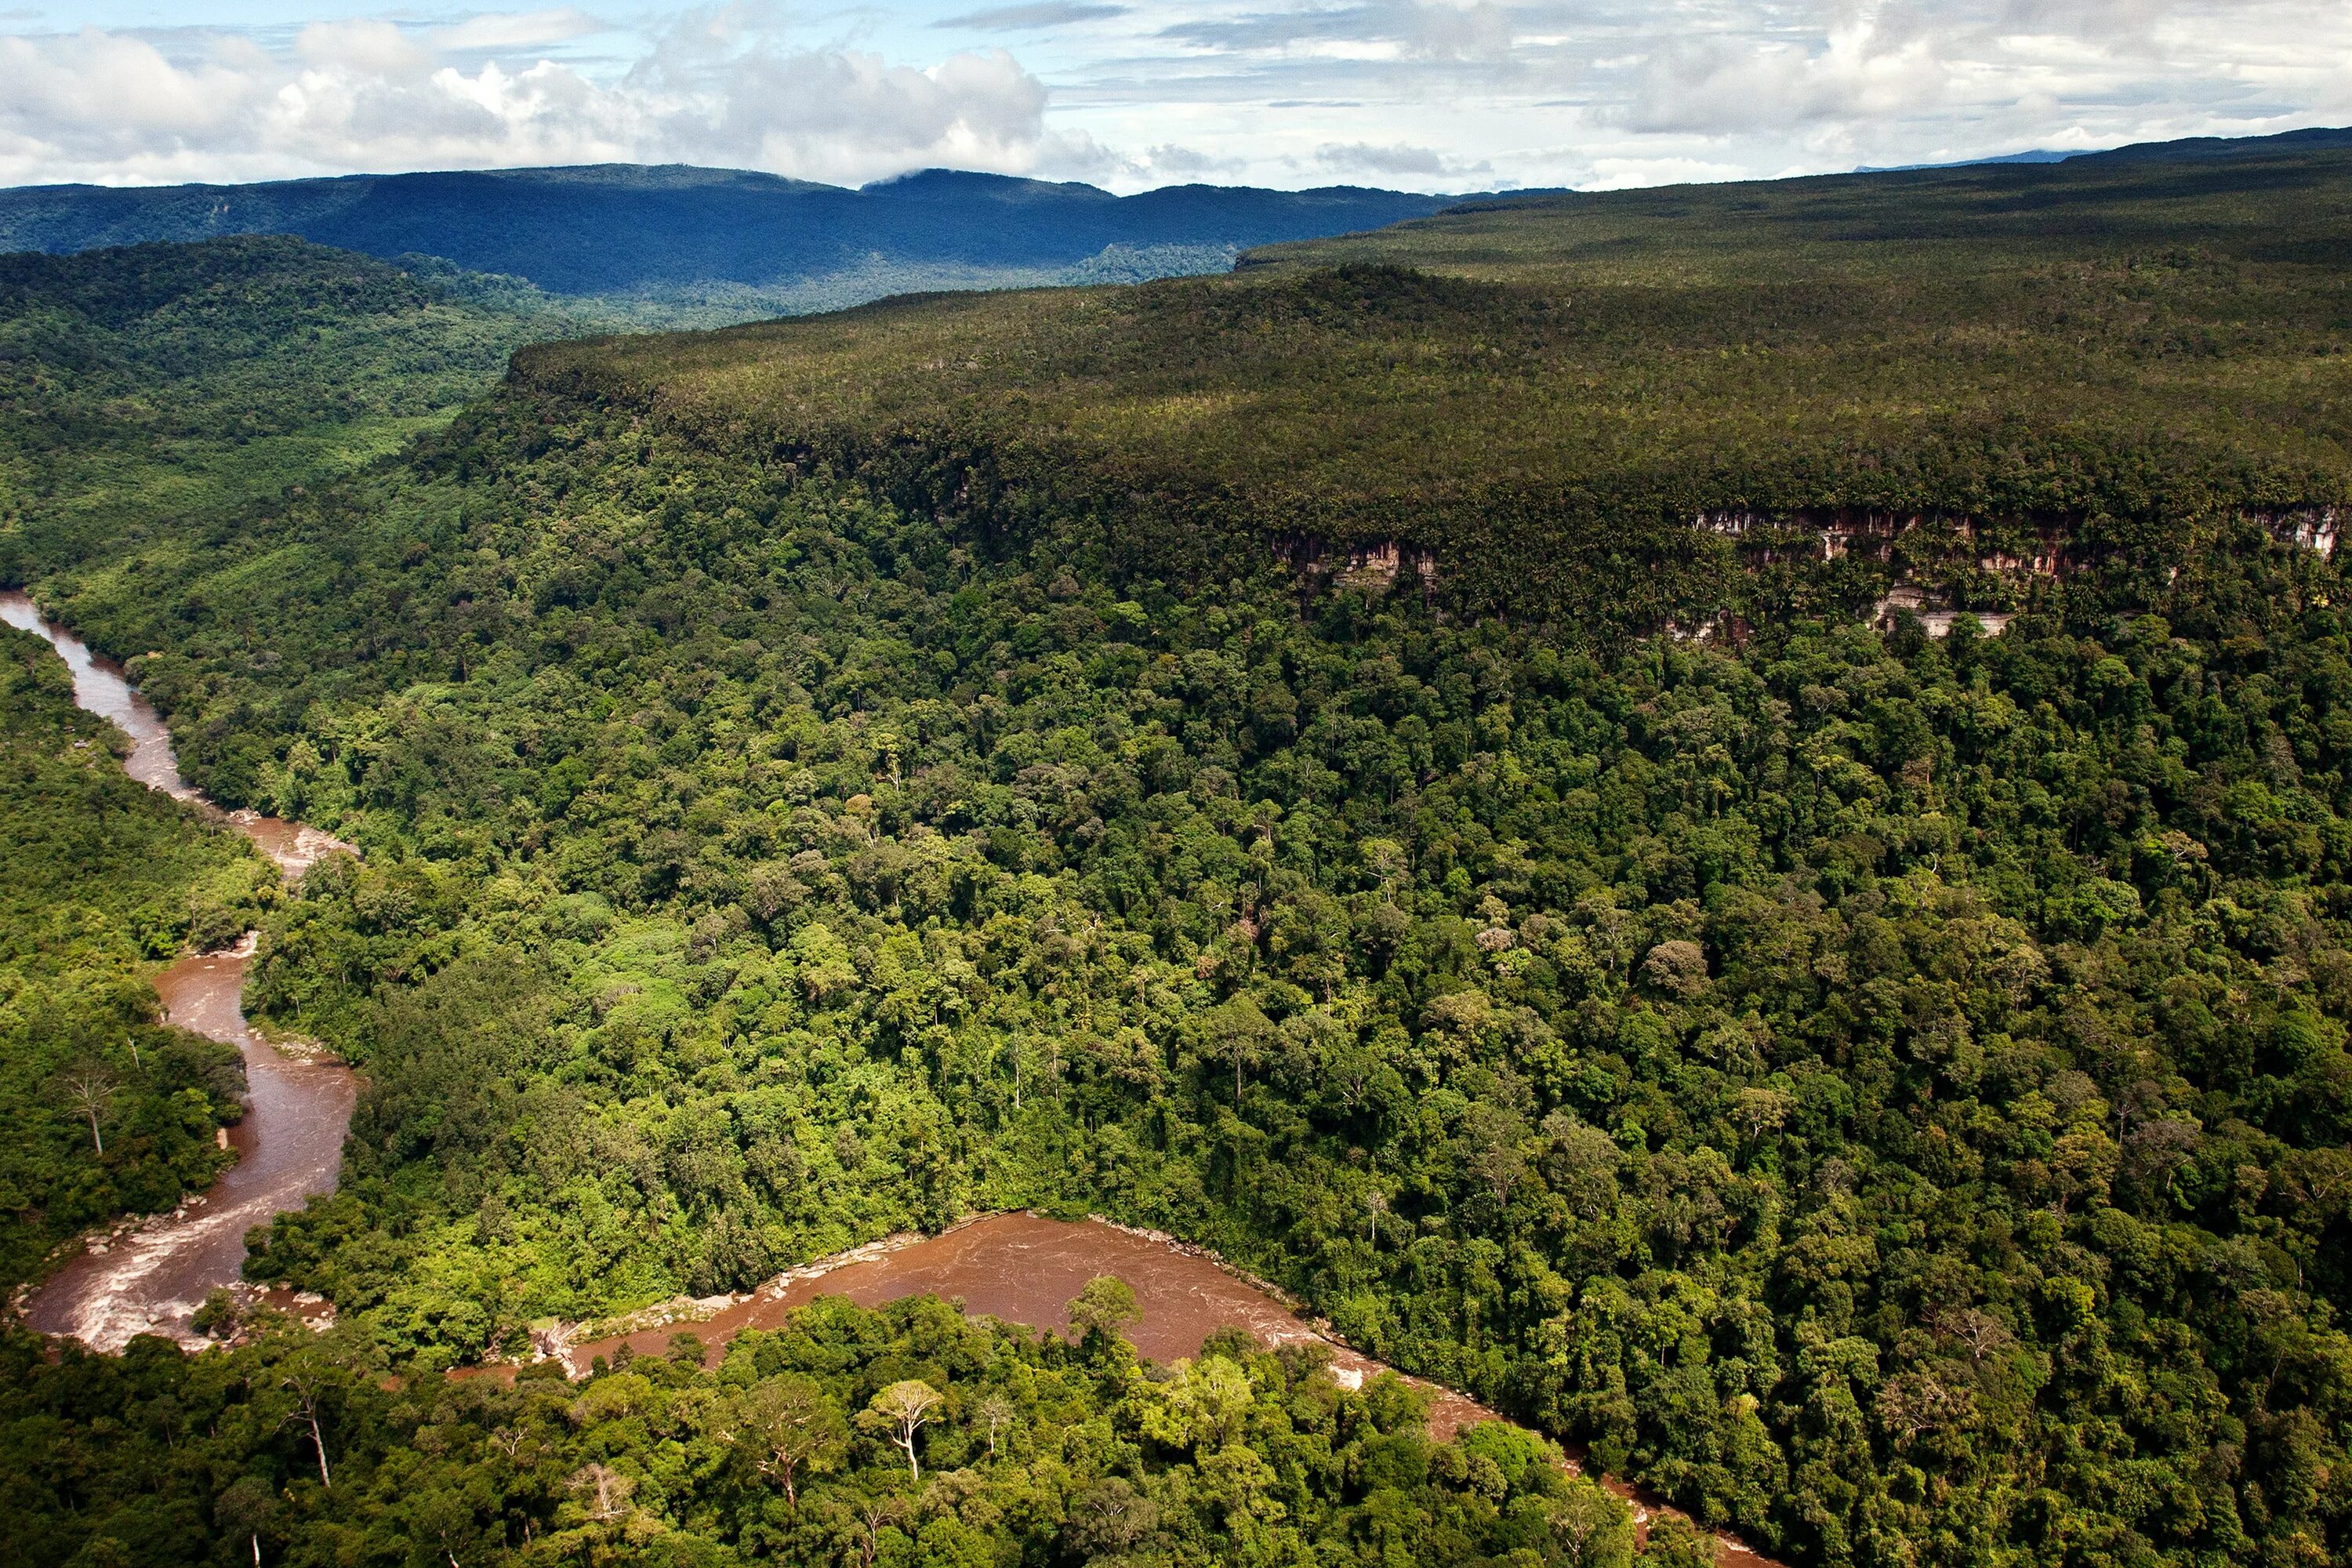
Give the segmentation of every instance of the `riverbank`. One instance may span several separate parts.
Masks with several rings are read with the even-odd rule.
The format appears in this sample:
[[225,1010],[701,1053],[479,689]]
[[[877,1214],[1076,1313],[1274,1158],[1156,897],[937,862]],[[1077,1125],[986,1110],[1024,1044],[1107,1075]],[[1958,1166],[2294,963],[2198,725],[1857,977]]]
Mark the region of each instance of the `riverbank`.
[[[22,1303],[26,1321],[38,1332],[78,1338],[93,1349],[115,1352],[141,1333],[161,1333],[191,1346],[206,1342],[191,1322],[208,1292],[217,1289],[241,1289],[246,1232],[333,1187],[358,1087],[354,1073],[338,1061],[279,1052],[250,1027],[240,1008],[244,980],[257,937],[248,931],[232,949],[183,956],[154,976],[164,1021],[238,1047],[247,1074],[247,1112],[226,1136],[237,1159],[212,1185],[165,1214],[120,1222],[85,1239],[80,1250],[34,1289]],[[77,705],[114,723],[132,742],[124,770],[134,780],[184,802],[253,843],[291,883],[326,855],[357,851],[311,826],[219,807],[181,779],[167,725],[115,665],[40,615],[26,594],[0,593],[0,620],[47,639],[69,668]]]
[[[1196,1357],[1212,1332],[1238,1326],[1267,1346],[1319,1345],[1328,1352],[1333,1377],[1351,1389],[1394,1369],[1349,1345],[1283,1291],[1226,1263],[1218,1254],[1167,1235],[1096,1217],[1075,1222],[1019,1211],[971,1216],[933,1237],[904,1232],[803,1265],[740,1295],[675,1299],[620,1319],[583,1325],[551,1325],[533,1334],[538,1357],[556,1361],[574,1379],[623,1353],[662,1356],[680,1335],[694,1334],[714,1363],[738,1332],[780,1328],[793,1311],[831,1294],[869,1308],[909,1296],[933,1294],[970,1312],[1050,1331],[1066,1322],[1066,1305],[1092,1278],[1112,1274],[1134,1289],[1140,1316],[1125,1332],[1140,1355],[1160,1362]],[[1456,1391],[1397,1372],[1428,1398],[1427,1428],[1433,1438],[1449,1442],[1470,1426],[1507,1417]],[[1661,1498],[1604,1475],[1600,1481],[1633,1508],[1638,1528],[1645,1531],[1653,1515],[1681,1513]],[[1776,1563],[1733,1537],[1717,1534],[1718,1568],[1780,1568]],[[1583,1455],[1569,1451],[1567,1468],[1584,1474]],[[509,1367],[476,1370],[471,1375],[512,1375]]]
[[[547,1326],[534,1335],[538,1352],[576,1376],[623,1353],[660,1354],[683,1332],[706,1339],[709,1355],[742,1330],[772,1328],[821,1295],[840,1294],[868,1307],[918,1294],[935,1294],[968,1311],[1051,1331],[1087,1280],[1108,1273],[1134,1288],[1141,1315],[1128,1332],[1140,1354],[1162,1363],[1197,1355],[1212,1332],[1236,1326],[1266,1345],[1313,1344],[1327,1352],[1333,1376],[1350,1388],[1394,1370],[1348,1344],[1277,1288],[1234,1268],[1215,1254],[1153,1230],[1016,1213],[975,1216],[937,1236],[891,1236],[788,1272],[743,1295],[675,1300],[610,1323]],[[26,1314],[34,1328],[115,1351],[139,1333],[163,1332],[190,1346],[206,1343],[190,1321],[210,1289],[240,1285],[246,1231],[333,1186],[357,1085],[348,1068],[278,1052],[246,1022],[239,1003],[255,942],[250,933],[234,950],[184,958],[156,978],[168,1021],[237,1046],[247,1066],[252,1109],[229,1138],[239,1160],[213,1187],[170,1212],[96,1239],[36,1292]],[[131,776],[215,815],[268,853],[290,880],[342,845],[313,827],[214,807],[180,780],[166,727],[116,668],[36,615],[20,594],[0,601],[11,622],[39,632],[67,658],[80,705],[112,720],[132,738]],[[1464,1394],[1405,1375],[1428,1398],[1428,1430],[1442,1441],[1500,1415]],[[1773,1568],[1745,1544],[1721,1537],[1717,1560],[1727,1568]],[[1604,1477],[1644,1524],[1664,1503]]]

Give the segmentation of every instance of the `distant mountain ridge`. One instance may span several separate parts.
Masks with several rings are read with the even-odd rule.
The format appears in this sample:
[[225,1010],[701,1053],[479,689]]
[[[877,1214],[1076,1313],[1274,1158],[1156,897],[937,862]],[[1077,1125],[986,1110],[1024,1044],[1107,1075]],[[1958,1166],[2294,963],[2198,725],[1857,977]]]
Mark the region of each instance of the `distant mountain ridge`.
[[[560,295],[643,296],[684,311],[674,324],[702,324],[836,308],[892,293],[1112,281],[1224,270],[1242,250],[1386,227],[1466,204],[1520,205],[1545,193],[1443,196],[1346,185],[1299,191],[1187,184],[1122,197],[1090,184],[931,169],[853,189],[753,172],[684,165],[602,165],[355,175],[256,184],[125,187],[66,184],[0,189],[0,250],[61,254],[153,241],[189,242],[247,235],[283,235],[388,259],[431,258],[467,273],[502,275]],[[1976,163],[2200,160],[2352,147],[2352,129],[2320,128],[2251,139],[2198,138],[2077,153],[2022,153]]]
[[2050,164],[2086,160],[2124,161],[2163,161],[2352,148],[2352,129],[2322,127],[2253,137],[2199,137],[2131,143],[2109,149],[2074,150],[2037,149],[2004,154],[1932,163],[1895,165],[1862,165],[1852,171],[1856,174],[1884,174],[2009,164]]
[[383,258],[431,255],[473,271],[513,276],[562,294],[621,293],[727,284],[773,289],[845,274],[908,277],[1048,273],[1106,258],[1141,273],[1214,269],[1224,253],[1262,244],[1328,237],[1431,215],[1459,198],[1344,186],[1297,192],[1191,184],[1121,197],[1094,186],[932,169],[854,190],[756,173],[686,166],[594,165],[579,167],[346,176],[247,184],[150,187],[37,186],[0,190],[0,250],[68,252],[150,241],[193,241],[242,234],[284,234]]

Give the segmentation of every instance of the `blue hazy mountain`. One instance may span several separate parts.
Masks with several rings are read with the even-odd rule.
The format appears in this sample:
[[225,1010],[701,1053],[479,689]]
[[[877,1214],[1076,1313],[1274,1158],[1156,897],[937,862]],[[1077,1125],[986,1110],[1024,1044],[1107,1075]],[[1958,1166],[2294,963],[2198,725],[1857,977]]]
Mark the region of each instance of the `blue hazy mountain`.
[[916,276],[1056,271],[1105,257],[1150,257],[1169,250],[1192,256],[1376,227],[1436,212],[1456,199],[1350,186],[1295,192],[1191,184],[1121,197],[1090,185],[936,170],[851,189],[742,171],[621,165],[351,176],[246,184],[125,188],[58,184],[0,190],[0,249],[62,253],[154,240],[189,241],[241,234],[282,234],[385,258],[423,254],[473,271],[509,275],[562,293],[613,293],[730,284],[772,289],[841,274],[885,271]]
[[2201,137],[2133,143],[2111,149],[2090,151],[2031,150],[2005,154],[1943,162],[1896,165],[1863,165],[1853,171],[1858,174],[1902,173],[1933,169],[2012,164],[2050,164],[2087,159],[2113,161],[2168,161],[2334,149],[2352,147],[2352,128],[2313,128],[2258,137]]

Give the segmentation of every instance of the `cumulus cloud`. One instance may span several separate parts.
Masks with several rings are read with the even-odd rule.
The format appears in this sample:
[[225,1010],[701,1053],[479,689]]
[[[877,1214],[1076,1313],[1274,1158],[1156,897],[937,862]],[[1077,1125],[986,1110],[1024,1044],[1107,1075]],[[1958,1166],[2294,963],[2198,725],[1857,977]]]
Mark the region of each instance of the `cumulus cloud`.
[[1817,0],[1782,9],[1755,11],[1741,26],[1704,33],[1659,27],[1638,43],[1615,76],[1622,88],[1590,103],[1593,121],[1641,135],[1738,139],[1823,157],[1843,152],[1932,157],[1953,152],[1997,152],[2032,145],[2084,147],[2169,135],[2255,133],[2305,122],[2327,102],[2327,82],[2352,74],[2352,10],[2316,0]]
[[[0,181],[232,179],[353,170],[618,160],[735,163],[849,183],[935,163],[1103,180],[1125,189],[1175,177],[1293,184],[1334,174],[1433,189],[1757,176],[2200,134],[2252,134],[2352,119],[2352,7],[2340,0],[982,0],[939,23],[873,7],[791,9],[784,0],[708,0],[696,11],[609,11],[597,0],[509,0],[512,8],[257,30],[0,31]],[[945,49],[937,26],[1019,38],[1022,53]]]
[[238,34],[148,36],[89,28],[71,35],[0,37],[0,181],[247,179],[326,172],[622,161],[713,163],[851,184],[931,163],[1017,173],[1092,157],[1085,137],[1047,132],[1045,86],[1003,50],[963,51],[920,68],[850,47],[788,47],[734,9],[688,15],[617,79],[602,80],[558,60],[479,57],[584,36],[598,26],[575,10],[484,16],[423,31],[374,20],[321,22],[301,28],[289,47],[272,51]]
[[1866,25],[1832,31],[1815,47],[1782,41],[1664,40],[1646,61],[1631,101],[1612,116],[1635,131],[1717,134],[1828,121],[1872,121],[1932,111],[1948,100],[1957,64],[1937,51],[1929,37],[1886,37]]

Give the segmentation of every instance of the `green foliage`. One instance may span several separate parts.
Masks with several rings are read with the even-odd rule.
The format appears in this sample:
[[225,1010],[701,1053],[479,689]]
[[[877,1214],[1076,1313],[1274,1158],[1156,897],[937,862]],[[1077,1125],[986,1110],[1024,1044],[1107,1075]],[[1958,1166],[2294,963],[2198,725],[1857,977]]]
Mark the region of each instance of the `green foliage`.
[[415,275],[387,263],[288,238],[246,237],[191,245],[150,244],[63,258],[27,253],[0,256],[0,584],[22,582],[34,558],[101,549],[118,528],[164,515],[191,533],[240,504],[382,459],[482,392],[522,342],[618,323],[627,317],[595,301],[564,301],[430,264]]
[[1135,1292],[1122,1280],[1110,1275],[1094,1278],[1070,1303],[1069,1319],[1071,1330],[1082,1339],[1092,1333],[1116,1338],[1140,1316]]
[[194,931],[245,931],[276,892],[274,873],[236,837],[204,827],[187,808],[126,778],[114,750],[120,732],[74,706],[67,667],[38,637],[0,626],[0,1287],[29,1279],[57,1241],[123,1212],[160,1212],[208,1182],[226,1159],[215,1148],[215,1127],[239,1115],[244,1074],[236,1049],[161,1024],[147,973],[153,960],[176,953]]
[[[1113,292],[919,303],[702,340],[533,351],[504,392],[394,465],[227,517],[196,553],[169,526],[124,525],[99,553],[35,542],[43,590],[167,707],[190,774],[226,802],[301,814],[364,846],[268,917],[253,1001],[366,1066],[342,1189],[275,1227],[254,1269],[326,1291],[375,1352],[425,1371],[526,1347],[530,1325],[733,1288],[844,1245],[995,1206],[1104,1212],[1212,1246],[1304,1296],[1366,1351],[1489,1399],[1794,1561],[1832,1564],[2327,1562],[2350,1543],[2352,1097],[2352,585],[2243,513],[2342,502],[2343,277],[2307,246],[2340,234],[2339,165],[2322,158],[2152,174],[1993,172],[1589,200],[1454,218],[1326,254],[1379,263]],[[1275,1527],[1255,1464],[1204,1458],[1253,1419],[1231,1369],[1171,1373],[1143,1439],[1190,1455],[1229,1535]],[[1908,568],[2022,609],[2000,637],[1866,629],[1849,613]],[[956,1399],[961,1372],[908,1355],[833,1394],[844,1468],[943,1469],[931,1428],[870,1465],[872,1394],[913,1381]],[[1328,584],[1265,528],[1432,542],[1440,580]],[[1809,514],[1874,506],[1972,515],[1975,544],[1933,518],[1886,561],[1820,560]],[[1170,1516],[1145,1476],[1093,1468],[1072,1554],[1118,1555]],[[655,1473],[570,1458],[567,1530],[631,1519]],[[1973,577],[1976,544],[2045,536],[2069,552],[2063,574]],[[1469,1490],[1545,1471],[1499,1436],[1464,1450]],[[1738,546],[1688,526],[1703,505],[1775,513]],[[1437,1460],[1380,1447],[1361,1472],[1417,1487]],[[1707,643],[1640,635],[1729,612],[1746,627]],[[1545,1539],[1614,1539],[1566,1507]]]
[[1647,633],[1737,591],[1727,548],[1686,528],[1705,511],[1958,513],[2005,525],[2084,524],[2086,547],[2126,552],[2195,519],[2328,504],[2347,493],[2352,286],[2339,261],[2351,241],[2352,154],[2336,151],[2157,166],[2088,162],[1530,199],[1252,254],[1240,275],[1118,289],[929,298],[700,336],[533,347],[517,361],[524,384],[646,412],[724,448],[863,474],[910,510],[950,511],[979,530],[1018,530],[1037,515],[1092,515],[1111,551],[1148,572],[1211,570],[1230,531],[1432,546],[1459,603],[1576,624],[1619,623]]
[[1603,660],[1531,628],[1441,618],[1413,592],[1300,600],[1278,561],[1214,588],[1092,575],[1081,531],[998,556],[839,484],[709,455],[628,420],[513,401],[467,420],[414,472],[286,510],[243,545],[275,566],[240,602],[283,658],[257,668],[205,585],[131,595],[139,560],[52,584],[79,623],[170,653],[140,668],[184,734],[190,768],[228,799],[303,811],[368,846],[269,921],[255,998],[367,1065],[343,1190],[278,1227],[256,1268],[324,1290],[395,1353],[439,1363],[523,1345],[527,1323],[730,1288],[877,1233],[999,1205],[1092,1206],[1214,1245],[1307,1296],[1368,1351],[1503,1404],[1790,1556],[1827,1563],[2007,1551],[2060,1562],[2085,1531],[2180,1558],[2339,1535],[2334,1493],[2275,1490],[2274,1475],[2330,1473],[2343,1436],[2347,957],[2346,588],[2331,565],[2250,527],[2209,535],[2145,614],[2114,615],[2115,574],[2053,582],[2003,637],[1884,636],[1831,618],[1769,622],[1746,647],[1652,641]]
[[[713,1371],[693,1355],[625,1361],[572,1384],[542,1365],[512,1382],[382,1379],[296,1331],[268,1331],[256,1346],[187,1359],[162,1341],[141,1340],[119,1361],[69,1352],[53,1366],[21,1335],[0,1343],[0,1554],[11,1561],[194,1564],[237,1561],[382,1564],[437,1562],[1003,1563],[1267,1564],[1510,1563],[1513,1568],[1623,1568],[1631,1562],[1628,1511],[1527,1436],[1499,1440],[1533,1457],[1507,1473],[1491,1459],[1493,1425],[1457,1446],[1431,1443],[1393,1381],[1344,1391],[1310,1354],[1234,1347],[1167,1373],[1147,1372],[1115,1338],[1079,1349],[916,1299],[867,1313],[835,1297],[802,1310],[780,1331],[741,1335]],[[1220,1421],[1166,1438],[1168,1414],[1205,1377],[1221,1391]]]

